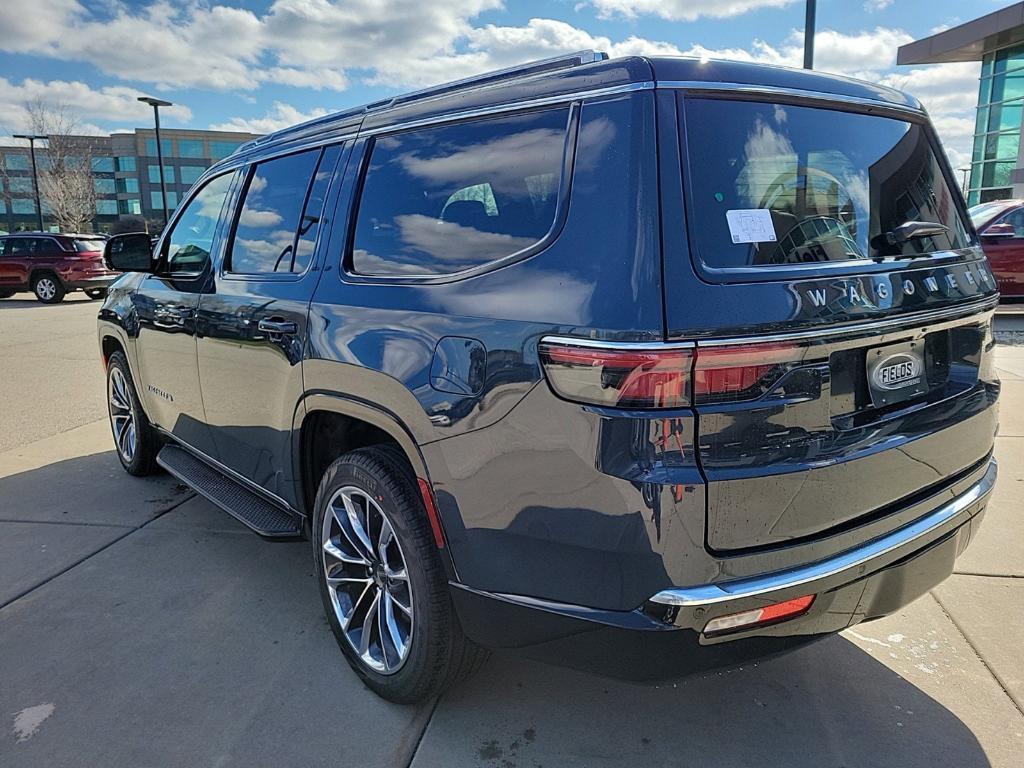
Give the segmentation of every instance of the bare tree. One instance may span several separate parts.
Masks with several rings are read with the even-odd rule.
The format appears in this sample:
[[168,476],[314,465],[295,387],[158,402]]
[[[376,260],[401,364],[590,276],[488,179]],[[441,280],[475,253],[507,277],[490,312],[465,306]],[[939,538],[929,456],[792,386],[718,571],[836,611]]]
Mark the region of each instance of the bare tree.
[[50,207],[50,213],[63,232],[82,232],[96,216],[96,194],[92,172],[92,150],[88,140],[76,135],[78,124],[72,112],[64,105],[35,100],[25,105],[30,131],[50,137],[46,145],[37,152],[39,163],[38,179],[40,198]]

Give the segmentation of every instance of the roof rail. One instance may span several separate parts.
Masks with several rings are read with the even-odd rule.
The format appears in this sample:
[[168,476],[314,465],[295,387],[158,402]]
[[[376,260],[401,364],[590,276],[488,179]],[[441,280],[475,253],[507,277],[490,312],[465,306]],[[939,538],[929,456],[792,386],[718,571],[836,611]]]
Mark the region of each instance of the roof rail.
[[588,49],[568,54],[530,62],[445,83],[397,96],[387,101],[373,104],[368,110],[385,108],[430,96],[435,96],[473,86],[481,86],[493,82],[574,67],[608,59],[608,53]]
[[239,154],[259,146],[275,141],[300,129],[312,127],[320,123],[327,124],[346,117],[373,112],[423,98],[437,96],[469,87],[486,85],[494,82],[584,65],[608,59],[608,53],[588,49],[560,56],[539,60],[454,81],[351,108],[342,112],[325,115],[251,140],[243,144],[235,151]]

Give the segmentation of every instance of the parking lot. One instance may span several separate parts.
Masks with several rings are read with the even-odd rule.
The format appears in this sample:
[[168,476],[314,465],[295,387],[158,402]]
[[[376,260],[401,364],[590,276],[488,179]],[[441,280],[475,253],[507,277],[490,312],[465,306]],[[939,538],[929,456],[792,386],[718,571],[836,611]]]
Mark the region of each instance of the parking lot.
[[[1021,766],[1024,751],[1024,553],[1024,346],[1003,346],[997,354],[1004,385],[997,453],[1001,476],[981,534],[958,563],[956,576],[897,615],[861,626],[783,658],[656,687],[633,686],[496,654],[471,682],[427,706],[399,708],[366,692],[343,661],[321,611],[308,543],[266,543],[164,474],[144,481],[125,475],[117,462],[105,416],[104,381],[94,338],[97,304],[76,293],[61,305],[43,306],[25,295],[0,304],[0,766],[375,766],[532,768],[574,766]],[[1022,318],[1003,318],[1008,330]]]

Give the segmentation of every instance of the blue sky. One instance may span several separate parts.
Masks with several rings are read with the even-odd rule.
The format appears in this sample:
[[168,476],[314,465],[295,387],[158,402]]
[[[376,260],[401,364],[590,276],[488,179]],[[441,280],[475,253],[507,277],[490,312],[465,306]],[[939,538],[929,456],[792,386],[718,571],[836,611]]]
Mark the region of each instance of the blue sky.
[[[59,103],[75,114],[83,132],[104,132],[149,125],[150,113],[134,99],[140,93],[154,94],[177,104],[163,114],[167,126],[265,131],[405,90],[571,50],[594,46],[613,54],[667,53],[744,59],[799,66],[802,55],[803,0],[349,0],[177,0],[3,0],[0,13],[0,135],[24,129],[24,105],[33,99]],[[818,0],[817,66],[821,69],[883,82],[915,93],[930,110],[955,166],[967,162],[979,65],[973,63],[896,68],[894,55],[899,44],[1009,5],[991,0]]]

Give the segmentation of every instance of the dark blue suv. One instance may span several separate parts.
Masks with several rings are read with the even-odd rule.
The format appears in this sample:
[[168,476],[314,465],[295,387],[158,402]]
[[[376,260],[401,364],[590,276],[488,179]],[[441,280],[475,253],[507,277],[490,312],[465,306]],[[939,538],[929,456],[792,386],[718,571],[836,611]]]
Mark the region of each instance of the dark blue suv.
[[134,475],[162,466],[267,538],[311,538],[324,607],[343,653],[369,687],[393,701],[422,701],[474,669],[494,647],[614,675],[657,680],[773,654],[893,612],[947,577],[979,523],[997,472],[992,456],[998,397],[991,328],[996,287],[933,129],[917,100],[881,86],[803,71],[675,58],[622,58],[583,52],[391,99],[259,138],[209,170],[182,203],[155,248],[142,234],[111,238],[104,255],[112,268],[132,271],[113,285],[98,317],[113,432],[121,462]]

